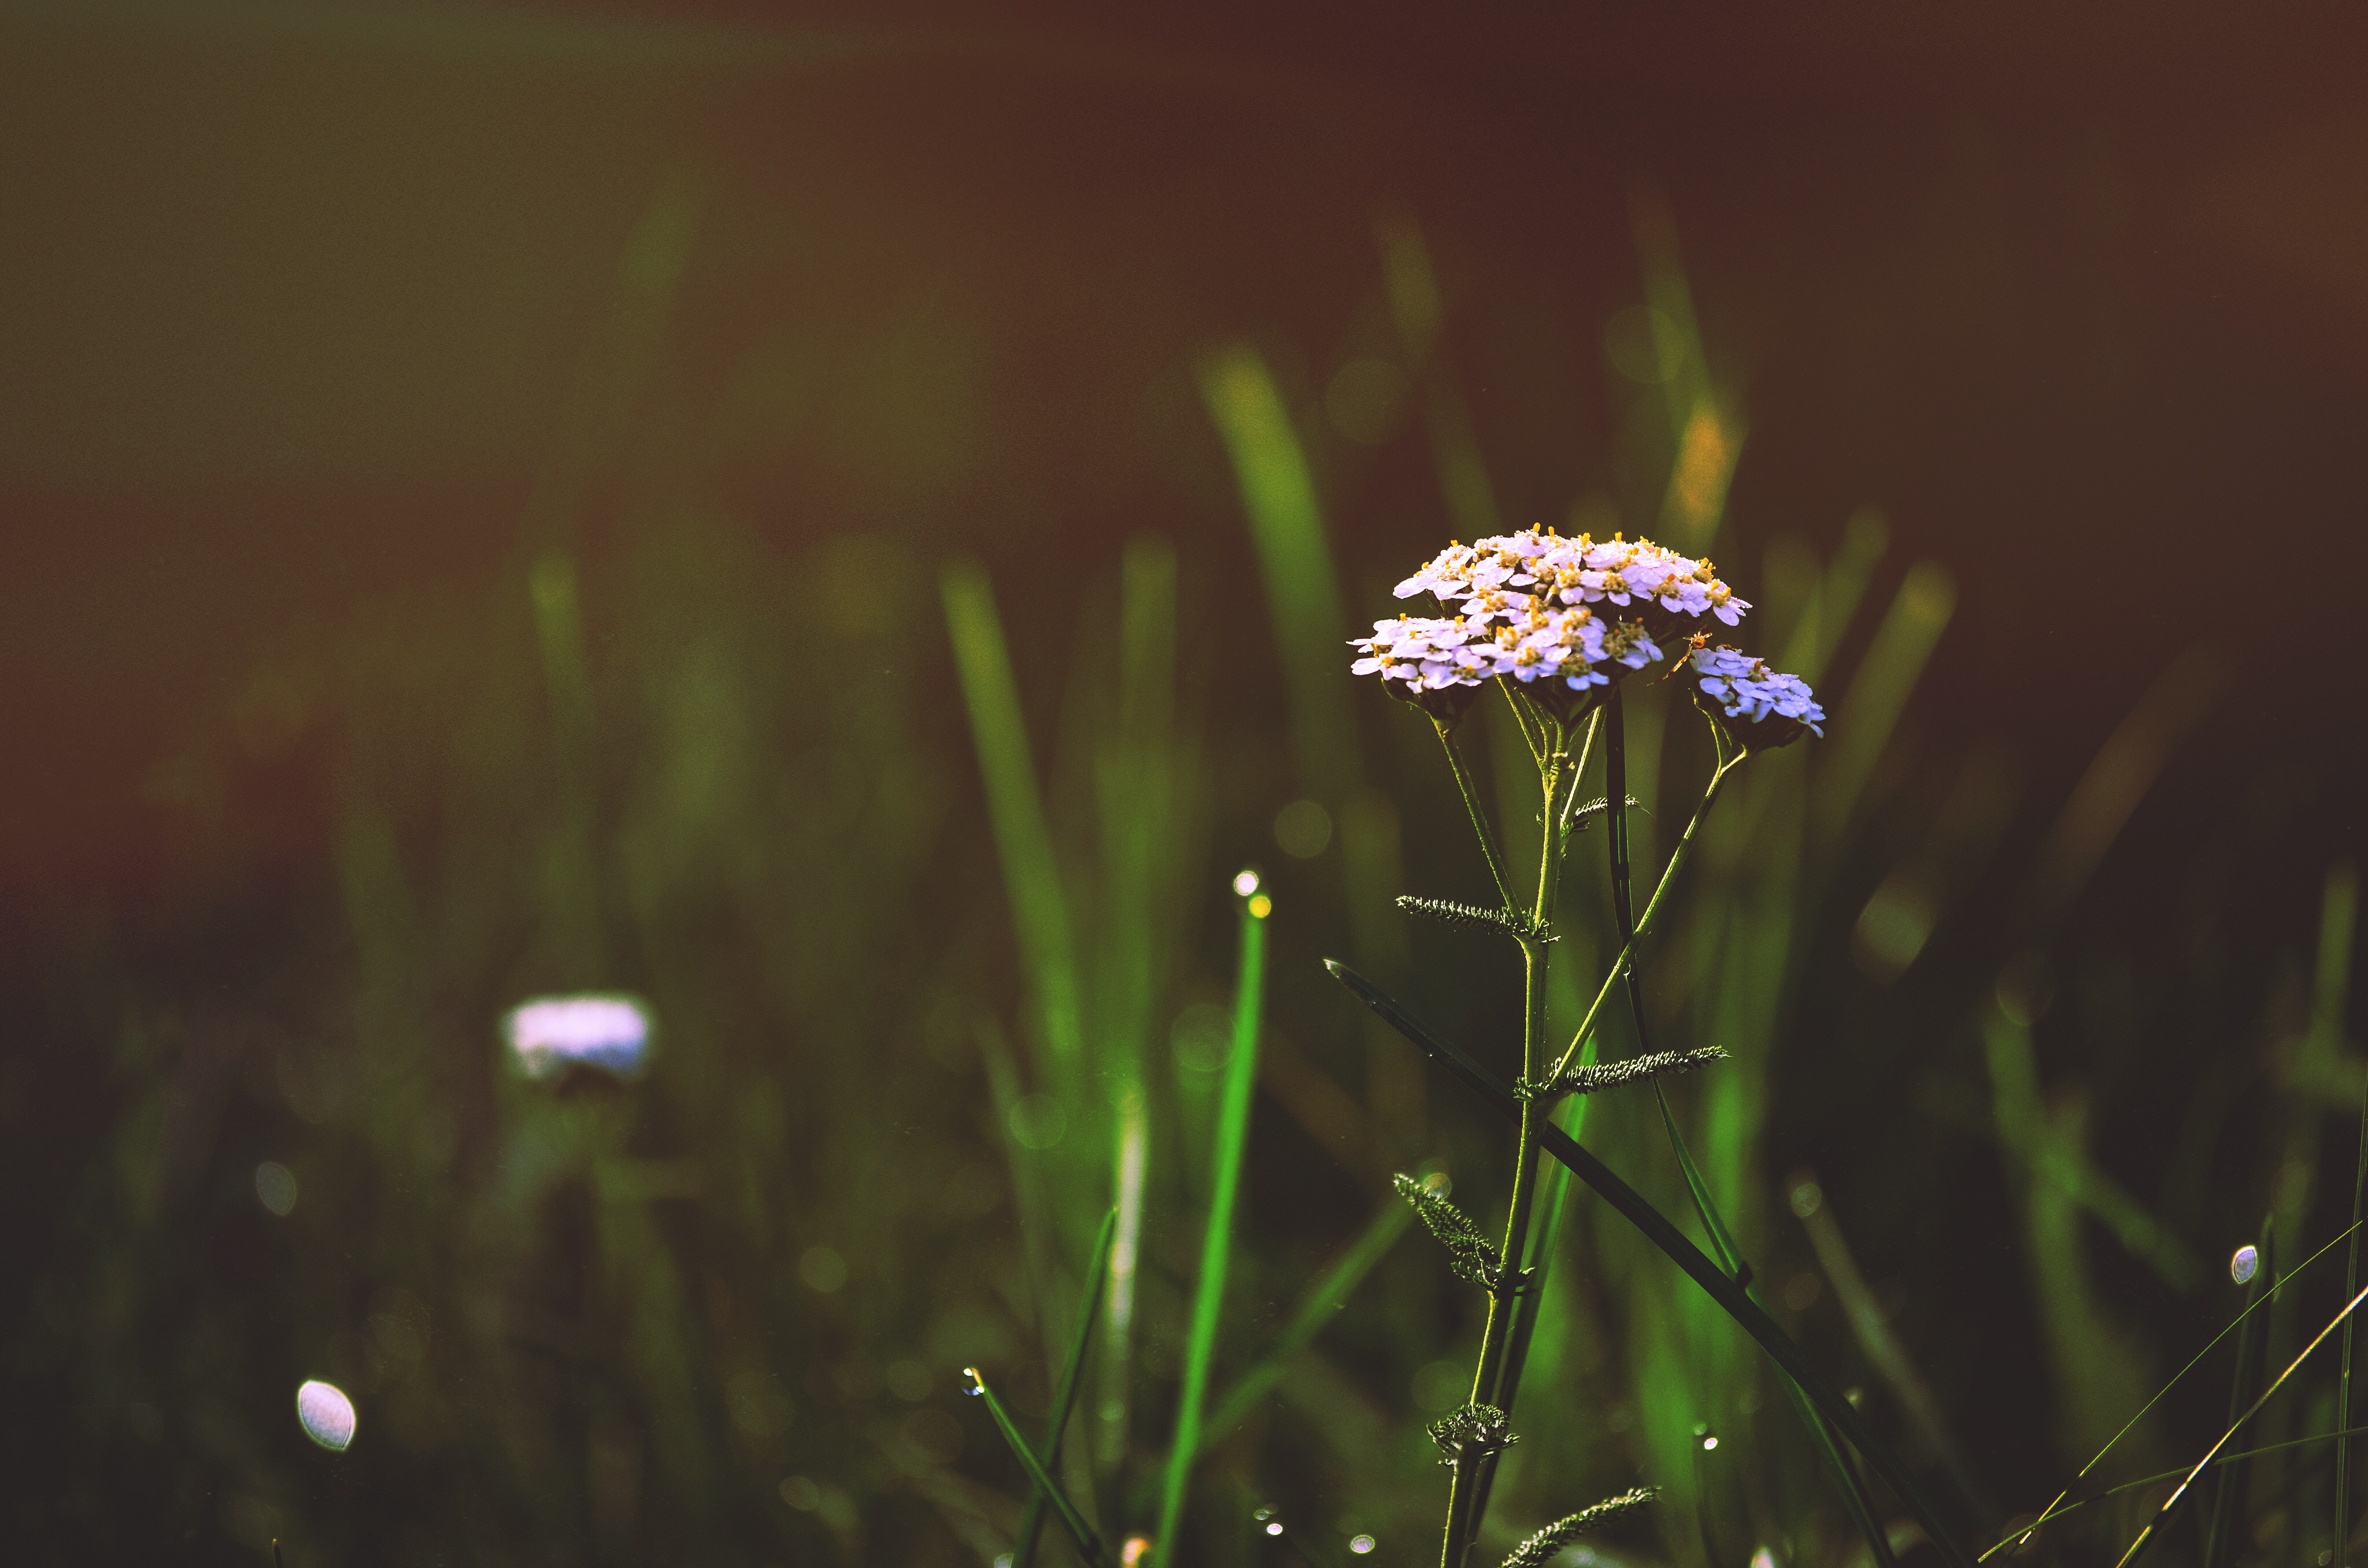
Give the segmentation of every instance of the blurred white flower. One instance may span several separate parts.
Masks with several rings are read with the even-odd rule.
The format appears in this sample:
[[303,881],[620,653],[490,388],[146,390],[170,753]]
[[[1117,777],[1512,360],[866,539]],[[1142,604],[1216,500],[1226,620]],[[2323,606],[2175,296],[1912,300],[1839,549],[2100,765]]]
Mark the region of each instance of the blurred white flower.
[[645,1069],[653,1031],[650,1013],[639,999],[623,994],[594,994],[533,998],[513,1008],[504,1018],[503,1029],[518,1068],[531,1081],[560,1076],[575,1068],[597,1069],[630,1080]]

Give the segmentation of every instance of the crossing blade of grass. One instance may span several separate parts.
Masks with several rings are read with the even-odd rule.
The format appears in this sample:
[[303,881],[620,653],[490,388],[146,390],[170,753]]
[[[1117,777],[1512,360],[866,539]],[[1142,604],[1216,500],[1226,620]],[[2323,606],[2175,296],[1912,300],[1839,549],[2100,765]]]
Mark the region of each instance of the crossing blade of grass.
[[[2343,1334],[2339,1389],[2335,1489],[2337,1568],[2349,1568],[2349,1540],[2351,1519],[2349,1502],[2350,1457],[2349,1447],[2354,1324],[2347,1322]],[[2351,1225],[2347,1251],[2346,1296],[2358,1291],[2359,1238],[2364,1198],[2368,1198],[2368,1088],[2363,1088],[2359,1152],[2356,1168]]]
[[[2240,1514],[2245,1503],[2245,1474],[2241,1466],[2224,1467],[2215,1478],[2214,1495],[2203,1559],[2203,1568],[2216,1568],[2233,1528],[2241,1528]],[[2235,1374],[2232,1380],[2229,1415],[2239,1437],[2252,1388],[2261,1375],[2269,1325],[2248,1320],[2239,1335]],[[2256,1267],[2247,1285],[2248,1305],[2275,1289],[2274,1215],[2264,1221],[2258,1247]]]
[[939,581],[949,631],[986,791],[990,820],[1021,947],[1027,960],[1044,1045],[1060,1066],[1074,1069],[1084,1050],[1080,999],[1070,917],[1037,779],[1003,630],[985,571],[974,561],[960,557],[946,563]]
[[[1868,1460],[1902,1500],[1946,1559],[1960,1568],[1970,1568],[1972,1559],[1916,1483],[1913,1474],[1769,1313],[1647,1199],[1551,1121],[1542,1129],[1539,1144],[1627,1220],[1735,1320],[1800,1387],[1804,1396]],[[1369,1008],[1413,1043],[1438,1061],[1501,1117],[1518,1122],[1520,1107],[1508,1087],[1472,1058],[1437,1036],[1394,999],[1338,960],[1326,960],[1326,969]]]
[[[2222,1455],[2211,1461],[2214,1468],[2236,1464],[2266,1455],[2282,1452],[2320,1442],[2341,1441],[2368,1433],[2368,1426],[2313,1434],[2248,1450]],[[2050,1517],[2058,1519],[2089,1505],[2183,1476],[2185,1470],[2170,1470],[2118,1483],[2065,1506]],[[2023,1526],[1983,1552],[1980,1562],[2028,1538],[2038,1527],[2035,1523]]]
[[[1118,1227],[1119,1212],[1113,1208],[1105,1218],[1087,1272],[1085,1296],[1079,1307],[1071,1346],[1055,1396],[1043,1443],[1042,1460],[1048,1471],[1056,1466],[1087,1355],[1107,1276],[1109,1257]],[[1013,1568],[1031,1568],[1049,1496],[1040,1490],[1031,1498],[1023,1521]]]
[[1176,1563],[1175,1547],[1190,1472],[1200,1447],[1204,1403],[1230,1259],[1233,1219],[1248,1132],[1262,999],[1267,897],[1256,893],[1243,901],[1232,1045],[1219,1108],[1212,1167],[1212,1195],[1186,1351],[1183,1381],[1164,1483],[1156,1547],[1162,1562]]
[[1004,1406],[976,1368],[965,1368],[963,1373],[973,1381],[971,1392],[985,1402],[998,1430],[1040,1494],[1047,1498],[1055,1513],[1091,1568],[1114,1568],[1101,1542],[1019,1433]]
[[1307,1295],[1285,1329],[1264,1358],[1243,1375],[1217,1401],[1202,1425],[1200,1444],[1202,1450],[1224,1437],[1241,1423],[1281,1379],[1292,1360],[1310,1345],[1409,1225],[1414,1216],[1410,1206],[1393,1198],[1378,1210],[1362,1233]]
[[2134,1562],[2169,1517],[2197,1478],[2297,1369],[2368,1298],[2368,1289],[2351,1296],[2345,1305],[2248,1406],[2195,1465],[2186,1471],[2180,1483],[2166,1500],[2115,1566],[2124,1568]]
[[2251,1314],[2334,1248],[2357,1236],[2361,1227],[2357,1223],[2329,1240],[2292,1270],[2284,1272],[2276,1287],[2242,1309],[2143,1405],[2076,1475],[2073,1481],[2036,1518],[2017,1532],[1982,1553],[1983,1562],[2007,1546],[2027,1538],[2032,1531],[2081,1505],[2066,1503],[2065,1499],[2136,1425],[2230,1334],[2238,1332],[2250,1319]]

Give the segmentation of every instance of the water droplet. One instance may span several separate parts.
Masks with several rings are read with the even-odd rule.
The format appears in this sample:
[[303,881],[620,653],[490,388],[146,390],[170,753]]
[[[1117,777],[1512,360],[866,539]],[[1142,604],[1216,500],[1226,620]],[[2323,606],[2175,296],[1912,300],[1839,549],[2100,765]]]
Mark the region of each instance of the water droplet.
[[1279,1521],[1274,1521],[1267,1524],[1265,1528],[1266,1534],[1272,1537],[1280,1537],[1283,1532],[1285,1527]]
[[1247,907],[1252,917],[1258,920],[1267,919],[1271,914],[1273,906],[1271,899],[1261,893],[1249,898]]
[[357,1415],[352,1403],[341,1390],[324,1381],[307,1381],[297,1391],[296,1405],[300,1422],[307,1435],[319,1445],[333,1451],[345,1451],[352,1442],[357,1429]]
[[1374,1551],[1377,1544],[1375,1538],[1369,1534],[1360,1534],[1351,1538],[1348,1544],[1350,1553],[1360,1555],[1368,1554]]
[[1237,874],[1232,884],[1234,891],[1238,897],[1248,898],[1258,891],[1260,880],[1256,870],[1246,869]]
[[2259,1257],[2257,1246],[2247,1244],[2238,1248],[2232,1256],[2230,1264],[2230,1275],[2233,1281],[2241,1285],[2252,1279],[2258,1268]]

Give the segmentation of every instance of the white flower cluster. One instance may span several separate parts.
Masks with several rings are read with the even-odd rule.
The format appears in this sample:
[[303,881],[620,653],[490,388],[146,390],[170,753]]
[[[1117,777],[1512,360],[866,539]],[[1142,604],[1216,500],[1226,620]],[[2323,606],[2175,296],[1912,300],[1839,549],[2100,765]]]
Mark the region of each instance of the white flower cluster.
[[1395,590],[1401,599],[1427,591],[1461,612],[1442,619],[1407,616],[1375,622],[1373,636],[1352,642],[1361,654],[1351,670],[1404,685],[1398,694],[1442,717],[1452,718],[1488,679],[1510,676],[1567,717],[1585,710],[1616,676],[1663,658],[1656,638],[1683,633],[1707,615],[1734,626],[1749,607],[1715,576],[1709,562],[1681,556],[1646,540],[1570,539],[1536,528],[1465,545],[1452,544]]
[[1468,614],[1479,608],[1527,609],[1533,604],[1572,606],[1608,603],[1645,611],[1650,606],[1690,619],[1708,614],[1732,627],[1750,607],[1717,578],[1710,562],[1680,555],[1646,540],[1597,541],[1588,535],[1566,539],[1549,529],[1533,528],[1482,540],[1473,546],[1453,544],[1395,588],[1396,597],[1406,598],[1427,589],[1443,602],[1463,602]]
[[1762,661],[1724,645],[1694,647],[1690,657],[1702,693],[1749,750],[1786,744],[1804,731],[1821,736],[1825,713],[1809,686],[1798,676],[1772,670]]

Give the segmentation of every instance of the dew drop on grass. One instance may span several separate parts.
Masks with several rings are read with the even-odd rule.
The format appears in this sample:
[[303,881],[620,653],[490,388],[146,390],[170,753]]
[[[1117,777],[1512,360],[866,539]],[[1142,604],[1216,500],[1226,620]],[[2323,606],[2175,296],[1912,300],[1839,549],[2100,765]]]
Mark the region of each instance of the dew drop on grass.
[[1348,1543],[1349,1550],[1352,1554],[1362,1555],[1368,1554],[1374,1551],[1377,1543],[1374,1538],[1369,1534],[1360,1534],[1352,1537]]
[[345,1451],[352,1442],[357,1427],[357,1415],[352,1403],[343,1392],[330,1383],[310,1380],[300,1386],[295,1401],[300,1422],[307,1435],[319,1445],[333,1451]]
[[1237,874],[1232,882],[1233,890],[1238,897],[1248,898],[1258,891],[1260,880],[1256,870],[1246,869]]
[[2255,1275],[2259,1263],[2258,1249],[2252,1244],[2238,1247],[2232,1256],[2230,1264],[2230,1275],[2233,1281],[2240,1285],[2248,1282]]

